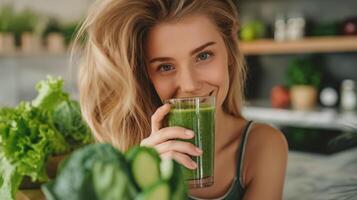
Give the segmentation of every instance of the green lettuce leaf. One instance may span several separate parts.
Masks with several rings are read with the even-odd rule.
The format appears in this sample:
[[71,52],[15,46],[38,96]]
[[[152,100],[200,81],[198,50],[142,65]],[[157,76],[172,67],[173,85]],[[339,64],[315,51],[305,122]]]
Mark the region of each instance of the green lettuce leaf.
[[0,154],[0,197],[3,199],[15,199],[15,196],[18,188],[22,180],[23,176],[18,173],[15,166],[10,163],[7,159]]
[[93,140],[90,130],[87,125],[82,118],[80,107],[77,101],[71,100],[67,100],[69,101],[64,101],[56,106],[51,116],[54,124],[58,131],[65,137],[66,141],[70,143],[72,147],[76,147],[91,143]]
[[[62,90],[63,82],[62,78],[54,78],[49,76],[47,80],[41,81],[35,86],[38,91],[38,96],[31,102],[21,102],[16,108],[0,108],[0,151],[1,155],[0,188],[0,198],[7,197],[4,199],[14,199],[13,195],[17,190],[21,181],[24,176],[30,177],[32,182],[47,182],[49,179],[46,173],[46,164],[49,156],[67,153],[77,147],[89,143],[93,141],[90,131],[86,124],[82,118],[79,105],[76,101],[70,100],[69,95]],[[3,165],[4,160],[4,159],[8,162]]]
[[41,81],[36,84],[36,88],[38,92],[38,96],[32,101],[32,105],[39,108],[50,111],[58,104],[69,99],[69,95],[67,93],[63,92],[63,82],[64,82],[62,78],[54,78],[50,76],[48,76],[46,80]]
[[[28,103],[22,102],[17,108],[12,110],[12,115],[7,110],[7,115],[1,117],[0,126],[0,133],[2,150],[5,157],[15,164],[18,172],[22,175],[30,176],[33,181],[46,181],[48,178],[45,172],[45,164],[49,154],[62,153],[68,151],[69,147],[68,145],[60,133],[45,122],[41,120],[43,118],[39,109],[33,107]],[[3,119],[7,117],[7,121]]]

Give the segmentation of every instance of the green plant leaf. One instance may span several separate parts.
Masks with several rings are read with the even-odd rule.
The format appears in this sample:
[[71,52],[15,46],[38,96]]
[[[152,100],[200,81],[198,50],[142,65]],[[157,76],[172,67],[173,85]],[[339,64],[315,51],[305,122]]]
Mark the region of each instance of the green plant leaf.
[[286,77],[287,85],[290,87],[296,85],[308,85],[313,86],[316,88],[320,87],[322,73],[319,67],[315,66],[314,65],[310,59],[306,58],[302,59],[302,58],[298,59],[295,59],[290,62],[286,73]]

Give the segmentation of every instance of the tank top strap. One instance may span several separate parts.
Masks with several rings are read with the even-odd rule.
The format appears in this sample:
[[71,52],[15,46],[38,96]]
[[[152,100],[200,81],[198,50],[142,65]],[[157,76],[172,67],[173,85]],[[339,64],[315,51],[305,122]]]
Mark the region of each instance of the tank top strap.
[[238,149],[237,169],[237,177],[240,187],[241,190],[244,190],[244,186],[242,176],[243,163],[245,154],[246,145],[249,134],[250,131],[253,123],[253,121],[248,121],[244,128],[242,137],[239,148]]

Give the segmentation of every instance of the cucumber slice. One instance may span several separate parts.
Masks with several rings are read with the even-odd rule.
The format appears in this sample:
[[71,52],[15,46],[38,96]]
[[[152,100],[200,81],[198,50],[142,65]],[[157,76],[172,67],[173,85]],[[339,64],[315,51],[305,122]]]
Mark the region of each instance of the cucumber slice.
[[137,194],[133,181],[129,177],[126,169],[117,163],[109,162],[95,161],[93,168],[93,182],[95,193],[99,196],[101,200],[109,200],[116,199],[129,200],[134,198]]
[[135,147],[133,148],[127,152],[127,160],[129,161],[132,174],[133,178],[139,187],[143,190],[148,187],[159,181],[161,177],[160,170],[160,164],[161,160],[158,153],[157,153],[155,149],[148,147]]
[[173,176],[174,170],[174,164],[173,160],[169,159],[166,159],[162,160],[160,164],[160,168],[162,179],[167,180],[168,180]]
[[165,181],[159,181],[148,188],[141,193],[136,199],[137,200],[170,200],[170,188],[167,182]]
[[170,159],[165,159],[161,162],[160,166],[162,177],[162,179],[169,182],[171,194],[171,199],[174,200],[178,200],[187,199],[187,184],[183,177],[182,166],[175,161]]

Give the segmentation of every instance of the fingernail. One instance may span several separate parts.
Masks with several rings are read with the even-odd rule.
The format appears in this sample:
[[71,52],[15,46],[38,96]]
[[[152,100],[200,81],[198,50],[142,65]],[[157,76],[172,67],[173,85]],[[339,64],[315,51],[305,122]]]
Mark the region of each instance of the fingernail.
[[193,137],[194,136],[194,132],[191,130],[186,130],[185,133],[187,136]]
[[197,164],[194,162],[192,162],[191,165],[192,168],[196,169],[197,168]]
[[196,147],[196,151],[200,154],[204,153],[203,152],[201,149]]

